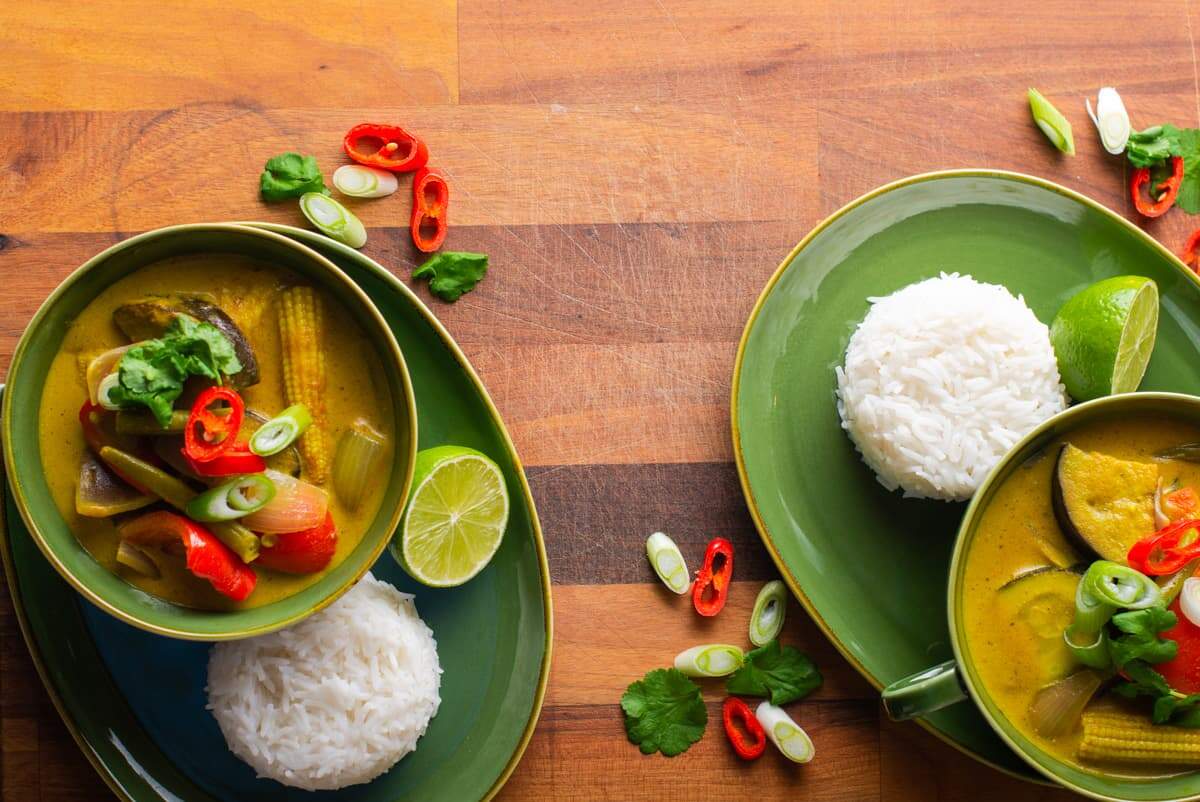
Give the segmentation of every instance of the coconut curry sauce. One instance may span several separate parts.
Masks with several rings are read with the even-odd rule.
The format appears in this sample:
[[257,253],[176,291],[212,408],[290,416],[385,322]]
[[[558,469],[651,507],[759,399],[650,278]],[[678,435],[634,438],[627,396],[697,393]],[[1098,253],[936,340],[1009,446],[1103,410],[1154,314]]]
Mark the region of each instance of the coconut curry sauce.
[[[1122,522],[1131,543],[1155,531],[1153,504],[1157,478],[1200,489],[1200,464],[1155,458],[1155,453],[1178,444],[1200,442],[1200,428],[1173,419],[1143,417],[1100,421],[1073,431],[1050,444],[1041,454],[1015,469],[1003,482],[984,511],[966,557],[961,606],[967,651],[988,694],[1006,718],[1024,735],[1056,758],[1094,771],[1135,776],[1175,773],[1178,767],[1081,758],[1082,727],[1077,714],[1063,733],[1038,733],[1031,708],[1040,691],[1083,668],[1063,641],[1063,632],[1075,616],[1075,592],[1085,568],[1102,555],[1061,525],[1063,509],[1056,516],[1053,485],[1059,467],[1068,479],[1066,506],[1075,500],[1069,477],[1090,473],[1092,486],[1079,492],[1080,503],[1097,515],[1096,524],[1101,531],[1096,540],[1099,549],[1121,554],[1128,547],[1107,543],[1114,519]],[[1114,699],[1107,689],[1113,683],[1111,669],[1089,705],[1089,710],[1119,705],[1148,719],[1149,704],[1132,705]],[[1093,461],[1078,468],[1058,464],[1062,456]],[[1119,459],[1130,464],[1114,467]]]
[[[124,304],[144,298],[200,296],[221,308],[243,333],[257,357],[258,383],[237,388],[247,408],[270,418],[290,405],[285,395],[279,313],[281,290],[303,282],[286,271],[242,257],[230,255],[177,258],[147,266],[115,283],[97,296],[71,325],[49,372],[40,405],[40,450],[49,486],[59,511],[85,548],[99,563],[144,591],[181,605],[207,609],[232,609],[259,606],[290,596],[315,583],[353,550],[378,511],[385,483],[378,470],[369,479],[355,508],[349,508],[326,477],[322,483],[338,536],[333,557],[323,569],[313,573],[282,573],[251,562],[258,582],[246,601],[236,602],[217,592],[209,582],[190,573],[179,549],[146,550],[162,575],[154,579],[117,562],[118,524],[157,509],[171,509],[162,503],[107,518],[82,516],[76,510],[76,488],[83,460],[92,458],[80,425],[80,406],[89,399],[86,367],[98,354],[131,342],[113,321],[114,312]],[[330,462],[341,438],[353,426],[374,428],[384,443],[378,465],[391,465],[394,433],[391,429],[391,397],[385,382],[377,374],[375,352],[363,331],[339,303],[317,291],[325,319],[319,344],[324,353],[325,382],[323,420]],[[192,397],[186,392],[175,405],[176,412],[187,409]],[[313,479],[307,464],[300,478]],[[205,487],[193,480],[194,491]]]

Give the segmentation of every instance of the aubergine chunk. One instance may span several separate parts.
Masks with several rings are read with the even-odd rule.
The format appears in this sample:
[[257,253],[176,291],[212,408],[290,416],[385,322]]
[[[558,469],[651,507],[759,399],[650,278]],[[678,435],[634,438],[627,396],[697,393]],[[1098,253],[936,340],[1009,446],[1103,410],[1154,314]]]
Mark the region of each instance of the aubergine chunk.
[[1011,639],[1009,648],[1015,650],[1011,655],[1013,665],[1021,668],[1020,673],[1030,684],[1039,687],[1069,675],[1079,665],[1063,639],[1063,632],[1074,618],[1076,591],[1081,575],[1073,571],[1045,567],[1022,573],[1002,586],[996,594],[996,620],[998,626],[1013,626],[1021,629],[1022,637]]
[[1059,453],[1052,479],[1052,502],[1056,518],[1065,534],[1081,548],[1101,558],[1125,565],[1130,547],[1154,531],[1154,499],[1159,473],[1157,464],[1123,460],[1100,453],[1086,451],[1066,443]]
[[200,295],[176,295],[178,296],[149,297],[121,305],[113,313],[114,324],[133,342],[159,337],[177,315],[183,314],[213,325],[229,339],[242,366],[242,370],[229,378],[232,386],[240,388],[257,384],[259,380],[259,370],[255,353],[246,336],[227,313],[208,298]]

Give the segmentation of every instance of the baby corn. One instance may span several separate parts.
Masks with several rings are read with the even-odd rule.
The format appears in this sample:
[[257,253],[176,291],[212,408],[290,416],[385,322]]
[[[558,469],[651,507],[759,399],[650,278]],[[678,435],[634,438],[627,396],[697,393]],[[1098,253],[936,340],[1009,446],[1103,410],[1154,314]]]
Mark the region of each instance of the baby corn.
[[300,438],[298,444],[304,463],[304,474],[309,481],[319,484],[325,482],[330,462],[327,441],[325,397],[325,362],[320,342],[324,334],[324,320],[320,299],[312,287],[298,286],[284,290],[280,295],[278,316],[281,341],[285,392],[288,404],[304,404],[312,414],[313,422]]

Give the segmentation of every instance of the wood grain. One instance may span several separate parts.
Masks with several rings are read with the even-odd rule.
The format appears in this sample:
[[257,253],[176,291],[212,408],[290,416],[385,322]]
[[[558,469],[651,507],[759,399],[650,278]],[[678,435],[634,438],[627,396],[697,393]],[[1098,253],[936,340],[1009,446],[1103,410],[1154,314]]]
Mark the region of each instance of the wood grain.
[[[817,761],[797,770],[770,756],[748,767],[735,760],[717,728],[680,758],[642,757],[624,738],[616,700],[628,681],[700,637],[737,640],[754,589],[774,573],[750,526],[729,458],[728,388],[736,342],[762,284],[794,244],[825,215],[884,182],[932,169],[983,165],[1039,174],[1090,195],[1132,218],[1123,161],[1101,152],[1081,102],[1103,84],[1119,86],[1136,124],[1200,124],[1200,74],[1195,43],[1200,13],[1189,0],[966,4],[949,0],[672,0],[435,0],[425,3],[347,4],[324,0],[55,3],[31,0],[0,5],[0,230],[0,371],[36,306],[68,272],[92,254],[134,232],[172,223],[221,219],[261,219],[300,224],[294,205],[260,203],[255,180],[266,157],[291,149],[314,153],[328,172],[343,161],[339,139],[350,125],[369,119],[400,121],[424,137],[453,184],[450,248],[489,252],[492,272],[476,291],[450,306],[415,288],[456,336],[489,387],[530,470],[556,584],[556,656],[543,720],[503,800],[704,799],[752,788],[763,799],[928,801],[1060,800],[1063,792],[1019,782],[973,762],[915,726],[883,722],[873,692],[794,604],[786,637],[813,655],[827,678],[822,690],[793,709],[817,741]],[[0,800],[94,800],[107,794],[58,719],[31,666],[7,596],[0,591]],[[641,540],[656,528],[672,533],[692,560],[710,536],[724,534],[737,544],[737,577],[729,614],[704,625],[654,582],[641,556]],[[353,204],[371,230],[367,250],[405,281],[419,257],[407,242],[407,185],[393,199]],[[1074,122],[1078,156],[1067,159],[1049,147],[1030,121],[1023,92],[1039,87]],[[1196,221],[1176,212],[1145,227],[1169,247],[1178,248]],[[712,716],[722,694],[715,682],[705,689]],[[600,656],[621,671],[598,670]]]

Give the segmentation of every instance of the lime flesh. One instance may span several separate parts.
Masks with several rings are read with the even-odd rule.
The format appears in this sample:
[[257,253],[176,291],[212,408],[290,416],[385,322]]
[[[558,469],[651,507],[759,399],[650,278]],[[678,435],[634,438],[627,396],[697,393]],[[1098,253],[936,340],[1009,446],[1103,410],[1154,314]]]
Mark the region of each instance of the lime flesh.
[[1071,396],[1080,401],[1137,390],[1150,360],[1156,337],[1159,305],[1157,286],[1151,279],[1137,276],[1118,276],[1091,285],[1068,300],[1059,311],[1050,328],[1050,336],[1063,382]]
[[447,587],[461,585],[475,576],[489,563],[501,544],[509,514],[509,499],[503,475],[495,462],[479,452],[460,446],[443,446],[418,453],[415,469],[413,489],[398,534],[391,545],[392,551],[406,571],[419,582],[433,587]]

